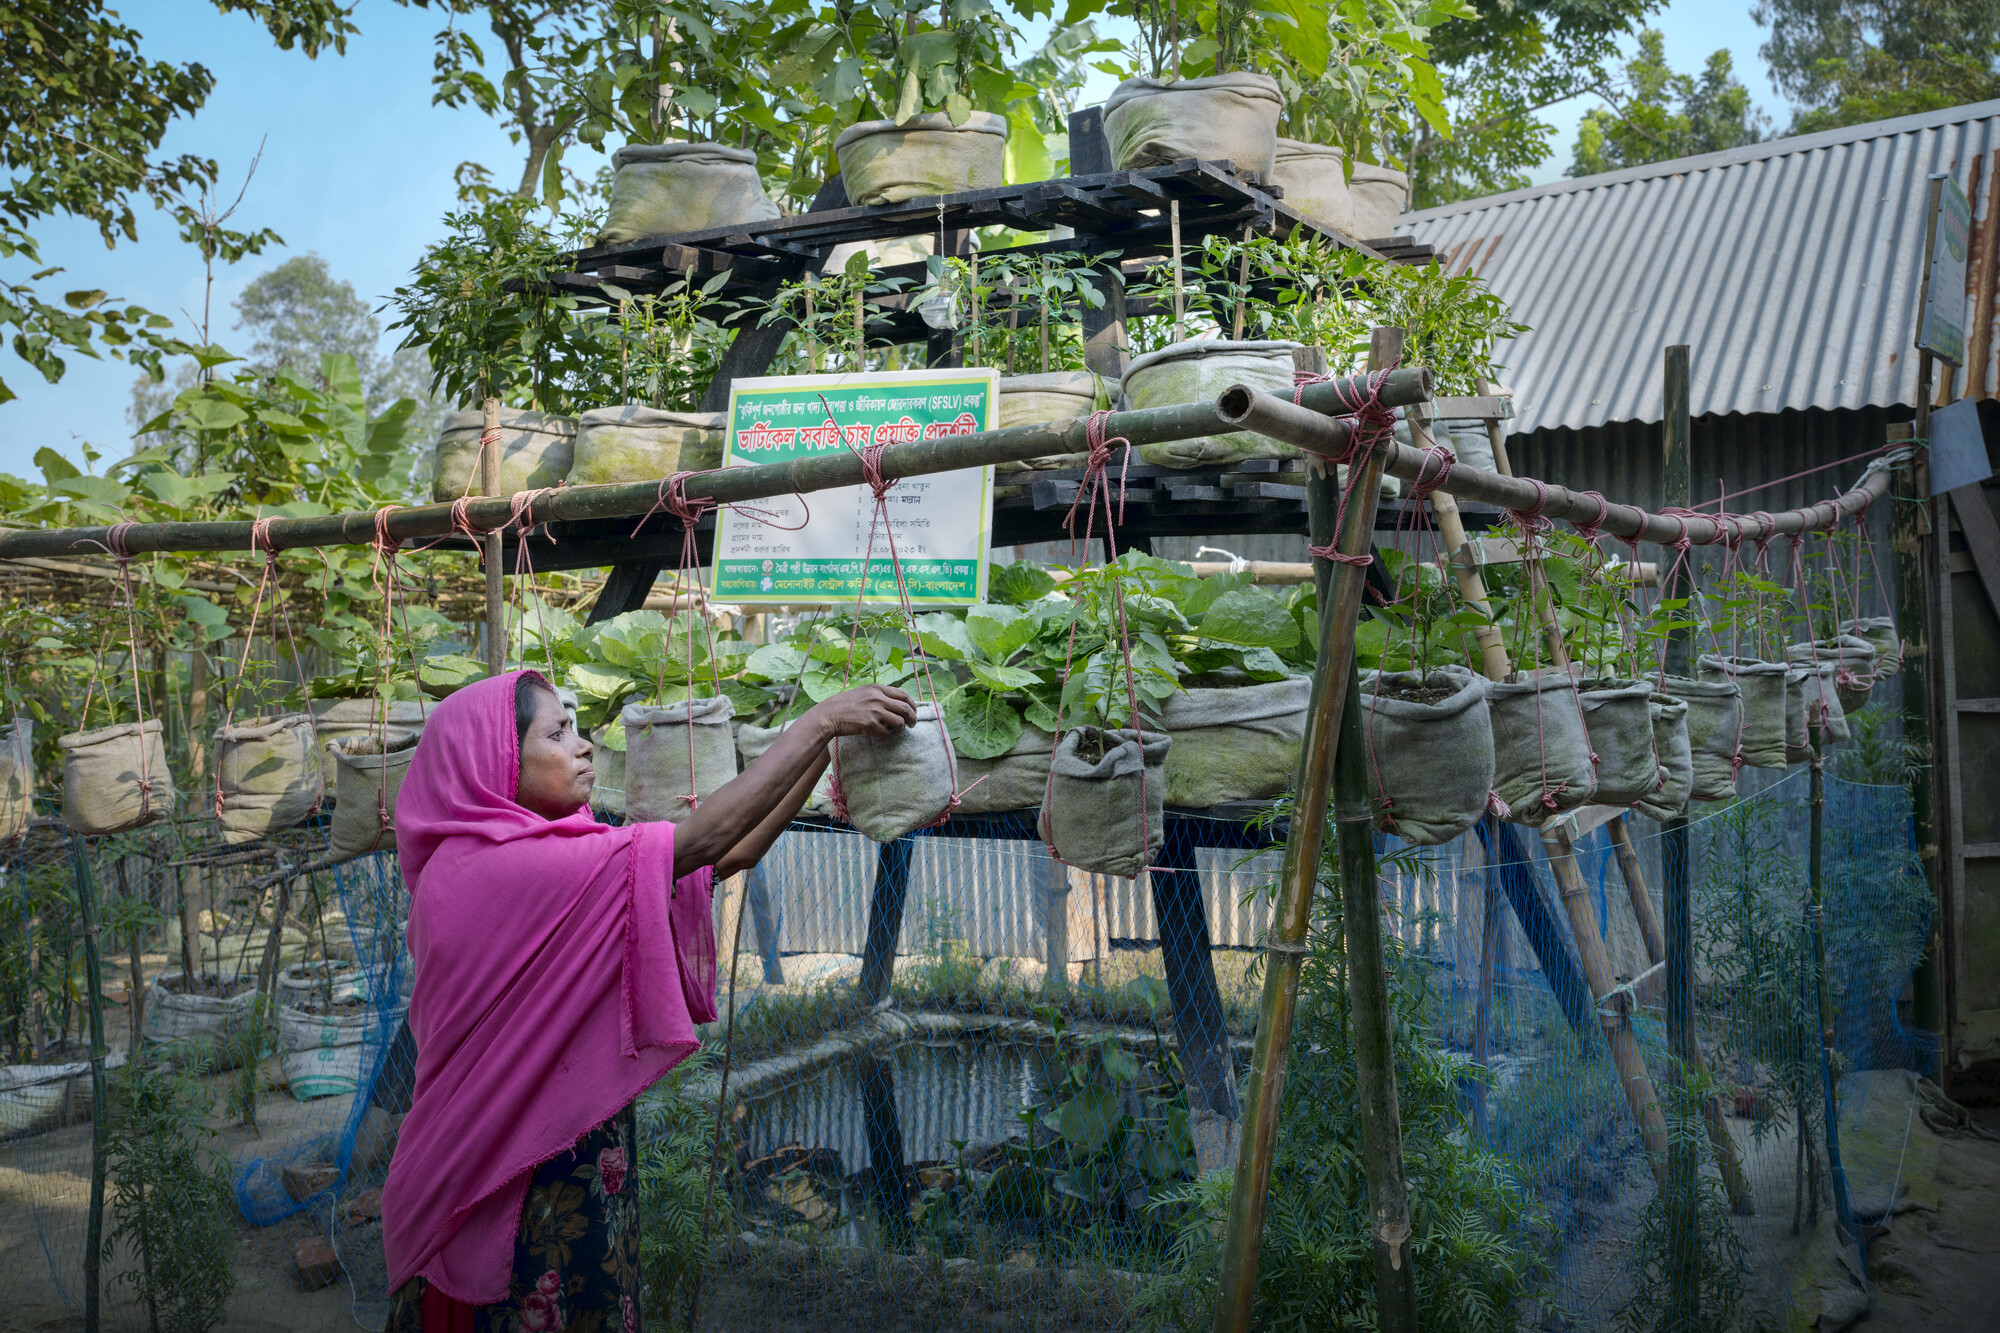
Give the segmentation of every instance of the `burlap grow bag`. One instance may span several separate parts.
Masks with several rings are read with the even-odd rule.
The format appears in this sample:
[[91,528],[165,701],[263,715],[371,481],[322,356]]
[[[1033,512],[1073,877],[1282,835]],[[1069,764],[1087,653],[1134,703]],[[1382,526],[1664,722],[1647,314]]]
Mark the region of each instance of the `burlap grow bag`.
[[1776,769],[1786,768],[1787,667],[1781,663],[1770,663],[1745,658],[1704,655],[1698,659],[1698,674],[1702,680],[1714,682],[1734,681],[1741,692],[1741,710],[1737,754],[1744,765]]
[[1688,798],[1693,801],[1723,801],[1735,797],[1738,741],[1741,725],[1741,697],[1738,685],[1728,678],[1698,680],[1669,675],[1662,686],[1668,696],[1682,700],[1687,705],[1686,722],[1693,784]]
[[[1461,667],[1442,667],[1421,676],[1413,672],[1367,673],[1362,677],[1360,699],[1371,812],[1377,828],[1418,846],[1447,843],[1473,827],[1487,808],[1495,776],[1495,750],[1487,703],[1488,681]],[[1435,699],[1398,697],[1421,691]]]
[[975,814],[1038,808],[1046,794],[1054,735],[1031,725],[1024,725],[1020,736],[1009,752],[991,759],[977,760],[960,755],[957,766],[959,786],[963,792],[959,813]]
[[1267,798],[1284,792],[1295,778],[1311,689],[1310,677],[1293,677],[1281,681],[1230,688],[1190,688],[1173,695],[1160,706],[1158,724],[1174,741],[1166,766],[1166,804],[1175,806],[1200,807]]
[[955,126],[945,113],[919,114],[901,125],[888,119],[855,123],[836,138],[835,151],[849,204],[859,206],[899,203],[915,198],[993,188],[1003,184],[1008,126],[1005,116],[974,110],[963,125]]
[[1165,771],[1171,744],[1169,737],[1156,732],[1109,731],[1087,726],[1064,734],[1052,757],[1050,784],[1037,823],[1041,836],[1062,861],[1086,872],[1132,878],[1157,860],[1164,838]]
[[707,142],[681,142],[652,145],[628,145],[613,153],[614,174],[600,245],[775,219],[781,215],[778,205],[763,191],[755,152]]
[[1786,748],[1788,761],[1795,763],[1808,761],[1812,755],[1812,730],[1816,720],[1823,726],[1820,738],[1824,746],[1847,741],[1850,735],[1835,683],[1836,667],[1832,661],[1823,661],[1818,664],[1793,664],[1786,677]]
[[387,708],[374,698],[315,699],[311,706],[320,747],[319,757],[323,786],[328,791],[334,790],[338,780],[338,770],[330,744],[349,738],[369,734],[378,729],[376,717],[378,711]]
[[954,792],[955,755],[934,704],[919,702],[914,725],[885,738],[869,736],[843,736],[834,741],[834,805],[850,825],[873,840],[884,843],[936,822],[947,810]]
[[595,741],[592,758],[595,775],[593,791],[590,802],[593,807],[611,815],[622,817],[625,812],[625,752],[605,744],[600,731]]
[[1551,674],[1518,681],[1490,684],[1487,691],[1495,760],[1494,791],[1514,821],[1537,827],[1561,812],[1591,801],[1595,790],[1594,772],[1574,680],[1564,674]]
[[628,704],[621,713],[627,743],[624,774],[626,816],[631,821],[680,821],[695,809],[688,797],[705,798],[737,774],[736,752],[730,724],[735,708],[727,695],[666,705]]
[[[1296,366],[1292,354],[1301,344],[1279,341],[1184,340],[1133,360],[1123,376],[1122,390],[1129,407],[1138,409],[1213,401],[1225,390],[1238,383],[1269,392],[1290,395]],[[1292,457],[1297,450],[1254,432],[1242,431],[1141,446],[1140,453],[1145,462],[1174,469],[1229,463],[1256,457]]]
[[[1071,418],[1087,418],[1093,411],[1110,406],[1108,387],[1103,377],[1086,370],[1003,376],[999,382],[999,422],[1002,429],[1024,425],[1040,425]],[[1029,470],[1081,466],[1088,459],[1085,453],[1046,455],[998,465],[999,473]]]
[[1844,713],[1857,711],[1868,704],[1877,676],[1877,649],[1866,639],[1850,634],[1841,634],[1833,639],[1794,645],[1787,648],[1787,659],[1793,666],[1808,667],[1816,663],[1831,663],[1834,667],[1834,680],[1839,704]]
[[1902,664],[1902,642],[1893,618],[1884,616],[1851,620],[1840,626],[1840,634],[1860,637],[1876,649],[1875,676],[1877,680],[1886,680],[1898,672]]
[[218,817],[224,843],[248,842],[296,824],[317,811],[324,789],[312,717],[302,712],[223,725],[214,734],[221,804]]
[[1393,235],[1395,219],[1401,214],[1409,196],[1409,181],[1406,174],[1387,167],[1357,162],[1349,183],[1354,212],[1354,230],[1348,234],[1363,242],[1389,238]]
[[[503,409],[500,413],[500,454],[497,491],[500,495],[555,486],[564,481],[572,469],[577,424],[576,420],[523,409]],[[433,458],[433,499],[439,502],[455,501],[467,494],[481,494],[480,440],[484,423],[483,411],[453,412],[443,423]]]
[[122,724],[63,736],[57,740],[64,757],[63,818],[70,829],[81,834],[105,834],[136,827],[175,811],[175,790],[165,754],[160,720],[150,719],[143,723]]
[[568,485],[625,483],[665,478],[677,472],[710,470],[721,465],[726,414],[675,411],[631,404],[585,411],[579,419]]
[[1635,803],[1635,809],[1660,821],[1683,813],[1690,797],[1694,778],[1688,723],[1688,706],[1685,701],[1656,692],[1649,700],[1657,765],[1658,786],[1652,792]]
[[395,849],[394,811],[399,791],[420,738],[413,732],[391,729],[381,736],[363,735],[326,743],[335,755],[337,774],[335,806],[330,823],[327,856],[334,861],[345,861],[371,852]]
[[35,775],[32,754],[33,721],[17,715],[12,723],[0,729],[0,846],[23,837],[32,816]]
[[1164,81],[1139,76],[1121,82],[1104,103],[1104,131],[1115,170],[1139,169],[1189,158],[1227,162],[1237,171],[1268,181],[1273,177],[1282,97],[1276,80],[1263,74],[1232,72],[1207,77]]
[[1619,680],[1585,680],[1578,696],[1583,706],[1589,742],[1597,758],[1595,804],[1629,806],[1652,794],[1659,784],[1659,766],[1655,755],[1652,710],[1649,703],[1653,687],[1645,681]]
[[[746,723],[736,728],[736,743],[742,767],[746,768],[765,753],[790,723],[783,726],[767,728]],[[830,767],[821,775],[802,809],[802,813],[820,816],[832,814],[831,792],[832,772]]]
[[1272,182],[1283,190],[1283,204],[1324,226],[1354,237],[1354,202],[1346,176],[1343,153],[1339,147],[1315,144],[1281,137],[1276,142]]

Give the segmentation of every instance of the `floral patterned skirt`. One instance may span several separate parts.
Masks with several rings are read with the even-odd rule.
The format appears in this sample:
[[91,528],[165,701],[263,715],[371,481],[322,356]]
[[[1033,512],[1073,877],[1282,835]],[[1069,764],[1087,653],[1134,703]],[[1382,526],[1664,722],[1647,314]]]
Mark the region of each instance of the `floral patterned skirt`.
[[[640,1241],[632,1165],[636,1160],[636,1115],[631,1105],[536,1170],[527,1191],[507,1302],[471,1309],[471,1328],[477,1333],[635,1333],[641,1324],[638,1306]],[[393,1294],[385,1333],[425,1333],[424,1309],[427,1281],[418,1276]]]

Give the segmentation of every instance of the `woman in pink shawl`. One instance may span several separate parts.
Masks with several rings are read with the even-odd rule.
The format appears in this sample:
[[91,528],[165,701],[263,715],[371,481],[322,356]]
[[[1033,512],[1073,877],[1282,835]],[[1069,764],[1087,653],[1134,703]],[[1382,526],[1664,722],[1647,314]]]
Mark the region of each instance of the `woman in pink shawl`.
[[829,742],[838,735],[886,735],[915,721],[914,704],[902,691],[869,685],[825,700],[788,728],[768,751],[679,822],[607,827],[591,817],[592,752],[541,675],[520,671],[462,688],[433,710],[396,804],[397,843],[412,898],[408,935],[416,976],[408,1017],[417,1050],[414,1102],[401,1127],[382,1202],[393,1333],[638,1328],[638,1229],[631,1175],[636,1155],[634,1099],[698,1046],[694,1025],[714,1019],[715,950],[710,911],[712,879],[753,867],[801,808],[827,764]]

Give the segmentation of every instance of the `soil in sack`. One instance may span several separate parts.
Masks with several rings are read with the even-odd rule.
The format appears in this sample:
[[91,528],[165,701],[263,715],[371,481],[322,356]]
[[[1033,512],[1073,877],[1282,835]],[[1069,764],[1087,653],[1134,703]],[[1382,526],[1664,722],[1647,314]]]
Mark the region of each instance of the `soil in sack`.
[[324,789],[312,717],[302,712],[226,724],[214,733],[218,781],[223,800],[218,818],[223,842],[233,844],[254,840],[299,823],[319,808]]
[[1494,791],[1508,809],[1512,820],[1537,828],[1561,812],[1590,802],[1595,792],[1594,771],[1574,679],[1565,673],[1555,672],[1522,680],[1489,684],[1488,699],[1495,758]]
[[1361,718],[1365,730],[1370,808],[1377,829],[1416,845],[1439,845],[1473,828],[1486,809],[1495,778],[1494,743],[1487,702],[1488,680],[1462,667],[1445,666],[1419,676],[1416,672],[1364,673],[1360,685]]
[[1825,746],[1847,741],[1850,734],[1835,682],[1836,666],[1832,661],[1823,661],[1816,665],[1795,665],[1787,673],[1786,717],[1786,749],[1789,762],[1807,762],[1812,756],[1811,724],[1824,707],[1823,730],[1820,738]]
[[1688,704],[1683,700],[1656,691],[1649,700],[1658,772],[1658,787],[1634,804],[1636,810],[1660,821],[1684,813],[1694,782],[1693,763],[1688,726]]
[[1579,697],[1583,706],[1589,742],[1597,758],[1595,804],[1630,806],[1654,793],[1659,783],[1659,765],[1655,754],[1652,710],[1649,703],[1653,687],[1647,682],[1622,679],[1593,679],[1582,682]]
[[842,736],[835,741],[834,781],[849,824],[868,837],[882,844],[936,822],[947,810],[954,792],[955,755],[934,703],[918,702],[915,724],[888,737]]
[[572,464],[567,481],[570,486],[637,482],[670,476],[675,472],[708,470],[720,467],[726,414],[676,411],[634,404],[588,410],[579,417]]
[[1837,696],[1843,713],[1850,713],[1865,707],[1869,701],[1877,675],[1877,653],[1874,645],[1856,635],[1842,634],[1833,639],[1792,645],[1787,650],[1787,660],[1795,667],[1808,668],[1817,663],[1833,663]]
[[[1279,340],[1245,341],[1189,339],[1133,359],[1123,376],[1122,389],[1129,406],[1138,409],[1212,401],[1233,385],[1242,384],[1271,393],[1290,394],[1296,367],[1292,353],[1300,344]],[[1146,463],[1171,468],[1188,468],[1236,462],[1252,458],[1290,458],[1298,452],[1292,447],[1249,430],[1143,445],[1138,453]]]
[[1667,675],[1661,688],[1667,696],[1680,699],[1688,706],[1685,723],[1688,738],[1692,776],[1691,801],[1721,801],[1734,799],[1736,787],[1736,757],[1741,719],[1740,689],[1733,680],[1702,680]]
[[[568,476],[573,464],[577,422],[573,419],[525,409],[503,408],[500,413],[500,452],[497,493],[504,496],[522,491],[558,486]],[[448,415],[443,423],[433,458],[433,500],[442,503],[455,501],[468,494],[481,494],[480,441],[484,426],[483,410],[467,410]]]
[[733,701],[721,695],[712,698],[683,701],[667,705],[628,704],[621,713],[626,741],[624,778],[626,817],[632,821],[679,821],[694,811],[689,796],[706,798],[737,774],[736,751],[730,723],[734,715]]
[[57,740],[64,757],[63,817],[69,828],[80,834],[105,834],[133,828],[174,812],[177,798],[163,743],[161,721],[152,718],[143,723],[122,724],[63,736]]
[[1008,123],[1005,116],[974,110],[962,125],[954,125],[947,113],[921,113],[900,124],[890,120],[863,121],[850,126],[835,139],[834,149],[850,205],[859,207],[899,203],[912,199],[998,187],[1004,179]]
[[[788,722],[778,727],[762,727],[747,723],[736,728],[736,743],[742,766],[746,768],[768,750],[785,728],[792,724]],[[831,795],[832,774],[830,765],[816,783],[801,812],[822,817],[832,814]]]
[[0,727],[0,847],[24,835],[32,816],[35,779],[32,752],[33,721],[17,715],[7,727]]
[[1166,734],[1084,727],[1065,733],[1052,756],[1050,782],[1037,820],[1040,835],[1062,861],[1086,872],[1132,878],[1157,861],[1164,837],[1165,770],[1171,743]]
[[771,220],[782,216],[778,205],[763,191],[755,152],[704,141],[627,145],[613,153],[614,173],[604,226],[597,239],[601,245]]
[[1293,677],[1280,681],[1223,688],[1187,687],[1161,703],[1157,723],[1174,741],[1166,766],[1165,804],[1180,807],[1205,807],[1236,801],[1260,800],[1284,793],[1296,776],[1312,683],[1309,677]]
[[157,1042],[223,1038],[248,1017],[257,979],[252,975],[201,976],[190,986],[184,972],[177,970],[161,974],[148,984],[143,1032],[147,1040]]
[[1876,651],[1875,676],[1878,681],[1887,679],[1899,672],[1902,662],[1902,642],[1892,616],[1862,618],[1846,622],[1840,626],[1840,633],[1865,639]]
[[1276,141],[1273,182],[1282,188],[1285,206],[1345,235],[1354,236],[1355,217],[1353,197],[1346,176],[1343,151],[1338,147],[1279,137]]
[[[1005,375],[1000,378],[999,419],[1001,429],[1024,425],[1039,425],[1072,418],[1086,418],[1096,409],[1110,406],[1109,386],[1103,377],[1090,370],[1023,375]],[[1042,456],[996,465],[999,473],[1082,466],[1088,457],[1085,452]]]
[[1037,809],[1046,791],[1054,734],[1025,723],[1015,744],[1005,753],[990,759],[973,759],[960,752],[956,763],[962,797],[958,813],[975,814]]
[[1270,181],[1274,174],[1282,93],[1276,80],[1265,74],[1237,71],[1199,78],[1164,80],[1138,76],[1121,82],[1104,102],[1103,130],[1115,170],[1136,169],[1190,159],[1227,162],[1239,173],[1253,173],[1260,181]]
[[1393,235],[1395,221],[1407,204],[1409,195],[1409,177],[1402,172],[1376,164],[1356,163],[1349,184],[1353,202],[1354,227],[1353,238],[1365,242],[1389,238]]
[[1775,769],[1786,768],[1787,682],[1788,667],[1781,663],[1769,663],[1747,658],[1702,655],[1698,661],[1698,674],[1702,680],[1714,682],[1734,681],[1741,691],[1741,727],[1737,750],[1743,763],[1751,766]]
[[330,823],[327,856],[334,861],[346,861],[372,852],[395,849],[394,811],[397,797],[420,738],[413,732],[391,728],[381,736],[361,735],[327,743],[335,755],[338,772],[335,806]]

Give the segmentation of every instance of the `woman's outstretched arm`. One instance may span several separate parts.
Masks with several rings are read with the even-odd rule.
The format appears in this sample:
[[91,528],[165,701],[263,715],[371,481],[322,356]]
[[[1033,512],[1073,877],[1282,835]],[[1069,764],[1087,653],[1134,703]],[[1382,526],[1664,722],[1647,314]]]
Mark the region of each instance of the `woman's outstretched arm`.
[[[908,694],[892,687],[867,685],[838,694],[817,705],[785,729],[771,747],[736,777],[700,801],[696,809],[675,829],[673,874],[676,880],[705,866],[715,866],[720,876],[754,865],[805,802],[827,761],[827,745],[837,737],[853,735],[888,736],[915,723],[916,707]],[[738,865],[739,857],[754,850],[755,855]]]

